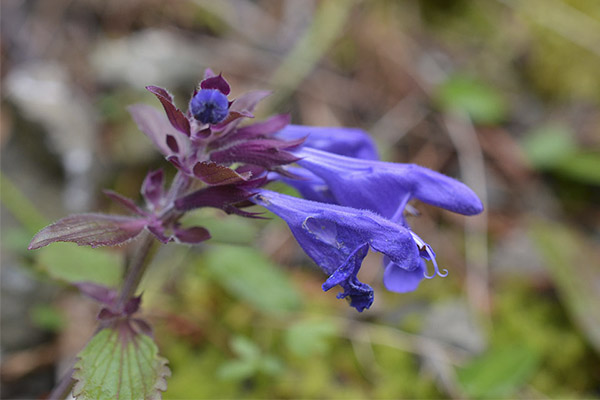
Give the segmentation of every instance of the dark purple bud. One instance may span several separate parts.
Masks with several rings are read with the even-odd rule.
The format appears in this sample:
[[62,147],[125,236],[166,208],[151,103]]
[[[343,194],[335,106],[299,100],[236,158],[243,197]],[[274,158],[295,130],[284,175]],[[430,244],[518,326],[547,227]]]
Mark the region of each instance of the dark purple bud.
[[103,193],[114,201],[118,203],[128,210],[138,215],[144,216],[146,214],[141,208],[137,206],[133,200],[113,191],[105,189]]
[[208,230],[202,227],[197,227],[185,228],[175,227],[174,230],[175,236],[178,242],[183,243],[192,244],[196,244],[211,238],[211,236]]
[[179,153],[179,146],[176,139],[173,135],[166,135],[166,144],[171,151],[176,154]]
[[123,313],[128,316],[133,314],[139,310],[141,302],[141,295],[132,298],[128,300],[125,304],[123,308]]
[[173,102],[173,97],[164,89],[154,86],[147,86],[146,89],[153,93],[156,96],[163,106],[169,120],[173,127],[187,136],[190,136],[190,125],[188,120],[184,113],[175,106]]
[[115,318],[119,316],[119,313],[116,312],[109,308],[104,307],[106,308],[102,308],[97,316],[97,319],[100,320],[104,321],[109,320]]
[[158,222],[147,226],[148,231],[154,235],[160,242],[164,244],[168,243],[171,239],[171,237],[170,237],[165,234],[165,230],[159,220]]
[[160,208],[160,203],[164,193],[164,174],[162,169],[159,169],[148,173],[143,183],[141,192],[143,196],[148,203],[154,209]]
[[204,182],[210,185],[224,185],[247,181],[251,174],[248,172],[241,174],[238,173],[232,169],[212,162],[199,162],[194,166],[193,171],[195,176]]
[[201,89],[215,89],[227,96],[230,92],[230,87],[226,80],[219,74],[218,76],[214,76],[206,79],[202,81],[200,85]]
[[229,112],[229,102],[225,94],[217,89],[202,89],[194,96],[190,102],[189,108],[191,113],[195,119],[204,124],[216,124],[223,121],[227,116]]
[[32,240],[28,248],[29,250],[40,248],[57,241],[68,242],[73,242],[79,245],[90,245],[91,247],[112,246],[121,244],[133,238],[139,234],[147,223],[147,219],[134,217],[117,216],[104,214],[91,213],[89,214],[77,214],[66,217],[46,227],[36,234]]

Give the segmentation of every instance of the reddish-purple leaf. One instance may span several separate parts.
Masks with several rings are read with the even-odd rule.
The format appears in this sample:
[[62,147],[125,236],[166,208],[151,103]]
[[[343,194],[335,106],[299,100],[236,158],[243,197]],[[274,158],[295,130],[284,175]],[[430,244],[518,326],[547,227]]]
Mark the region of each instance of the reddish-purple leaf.
[[187,136],[190,136],[190,125],[188,120],[184,113],[173,104],[173,98],[165,89],[154,86],[147,86],[146,89],[153,93],[156,96],[163,106],[169,120],[173,127]]
[[148,203],[155,209],[159,208],[161,200],[164,194],[164,174],[162,169],[159,169],[148,173],[144,180],[141,191],[143,196]]
[[73,242],[79,245],[90,245],[91,247],[110,246],[122,244],[138,235],[143,229],[147,222],[144,218],[108,215],[104,214],[91,213],[89,214],[77,214],[66,217],[46,227],[36,234],[29,245],[29,250],[40,248],[57,241],[68,242]]
[[117,291],[108,287],[91,282],[79,282],[74,284],[81,292],[82,294],[108,306],[113,306],[118,295]]
[[204,80],[208,79],[212,77],[215,77],[216,75],[210,68],[206,68],[204,74]]
[[290,122],[290,114],[281,114],[272,117],[264,121],[258,122],[238,129],[233,131],[229,134],[225,135],[222,134],[210,143],[211,148],[217,149],[234,141],[245,140],[270,136],[286,127]]
[[193,167],[193,172],[195,176],[204,182],[211,185],[223,185],[246,181],[250,177],[250,173],[239,174],[232,169],[212,162],[199,162]]
[[153,107],[143,104],[137,104],[128,107],[128,110],[132,116],[138,127],[142,132],[148,136],[163,155],[168,156],[176,152],[171,150],[167,144],[167,136],[182,136],[172,126],[163,113]]
[[242,95],[231,103],[229,110],[229,114],[225,121],[221,122],[218,126],[213,127],[214,130],[223,130],[223,136],[233,131],[239,124],[242,120],[243,117],[253,117],[252,112],[258,103],[263,99],[272,93],[269,91],[251,91]]
[[226,80],[219,74],[218,76],[214,76],[206,79],[201,82],[200,87],[203,89],[216,89],[225,95],[228,95],[230,92],[230,87]]
[[118,193],[104,188],[103,193],[114,201],[121,205],[128,210],[138,215],[145,215],[146,213],[138,206],[137,206],[133,200]]
[[139,310],[141,303],[141,295],[139,296],[133,297],[126,302],[123,308],[123,312],[124,314],[129,316],[135,313]]
[[292,141],[282,141],[274,139],[256,139],[242,142],[219,151],[213,152],[210,155],[211,160],[220,163],[228,163],[241,162],[260,166],[269,169],[298,161],[300,158],[285,150],[299,146],[305,140],[303,139]]
[[211,236],[208,230],[202,227],[197,227],[185,228],[175,227],[174,230],[175,236],[178,242],[183,243],[192,244],[196,244],[211,238]]

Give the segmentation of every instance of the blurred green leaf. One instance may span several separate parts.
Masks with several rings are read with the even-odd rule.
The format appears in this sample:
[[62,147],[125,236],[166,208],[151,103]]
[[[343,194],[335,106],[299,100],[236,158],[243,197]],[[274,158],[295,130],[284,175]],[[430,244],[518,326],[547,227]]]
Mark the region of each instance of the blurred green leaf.
[[0,201],[29,232],[32,235],[49,223],[44,218],[27,196],[25,196],[17,186],[2,173],[0,171],[0,186],[3,190],[0,190]]
[[81,247],[71,243],[53,243],[53,244],[37,251],[38,255],[37,262],[48,274],[57,279],[72,283],[88,281],[112,287],[116,287],[120,281],[122,273],[122,259],[120,254],[107,249],[94,249],[87,247]]
[[285,338],[287,347],[295,354],[300,357],[310,356],[314,354],[322,354],[328,351],[330,346],[328,340],[331,336],[335,335],[338,330],[338,326],[333,322],[326,320],[319,321],[317,320],[307,320],[297,322],[288,328]]
[[73,388],[73,394],[76,399],[102,400],[107,399],[157,399],[161,397],[160,393],[166,389],[166,378],[171,375],[166,360],[158,355],[158,349],[152,338],[144,334],[133,333],[129,328],[120,326],[113,329],[107,328],[96,334],[78,355],[78,360],[74,367],[73,379],[77,380]]
[[481,357],[474,360],[458,371],[458,381],[462,388],[469,397],[482,398],[504,398],[512,396],[521,386],[527,382],[536,370],[539,363],[539,355],[529,347],[518,345],[493,348]]
[[286,274],[277,266],[260,253],[252,248],[222,245],[212,247],[206,257],[207,268],[216,280],[233,295],[243,301],[247,301],[260,310],[269,313],[279,313],[298,309],[301,304],[301,297]]
[[278,359],[270,355],[263,354],[256,344],[246,337],[240,336],[236,336],[232,341],[231,345],[232,349],[240,359],[232,360],[225,363],[218,369],[218,376],[224,380],[241,380],[249,378],[259,373],[263,373],[267,375],[276,375],[283,371],[283,367]]
[[598,185],[600,185],[600,152],[595,152],[577,151],[564,158],[558,166],[557,171],[561,174],[583,183]]
[[468,114],[474,123],[485,124],[494,124],[500,122],[506,117],[507,111],[505,101],[495,89],[481,82],[469,77],[457,75],[449,78],[439,86],[435,97],[436,101],[441,108],[448,111],[459,110]]
[[340,36],[340,34],[346,23],[356,2],[352,0],[328,0],[320,2],[315,14],[311,20],[311,24],[306,31],[297,41],[282,63],[280,63],[271,80],[272,84],[280,89],[268,100],[270,105],[276,105],[301,83],[314,67]]
[[235,216],[224,216],[222,211],[206,208],[190,213],[184,217],[183,223],[187,226],[202,226],[209,230],[211,234],[211,241],[229,244],[249,244],[253,242],[258,233],[258,227],[250,220]]
[[595,246],[587,241],[581,234],[563,225],[540,220],[534,222],[531,226],[531,234],[562,297],[569,311],[573,315],[587,337],[600,354],[600,314],[596,311],[600,302],[600,292],[597,287],[600,280],[600,254]]
[[243,359],[255,359],[259,358],[260,354],[260,350],[256,344],[247,338],[242,336],[237,336],[232,339],[231,347],[234,353],[239,357]]
[[59,332],[63,328],[65,321],[63,314],[55,306],[44,304],[36,304],[29,312],[29,316],[34,325],[41,329],[52,332]]
[[528,133],[522,143],[523,148],[529,160],[534,168],[541,169],[545,169],[555,167],[576,150],[576,144],[573,138],[573,133],[567,127],[558,125],[547,125],[534,130]]

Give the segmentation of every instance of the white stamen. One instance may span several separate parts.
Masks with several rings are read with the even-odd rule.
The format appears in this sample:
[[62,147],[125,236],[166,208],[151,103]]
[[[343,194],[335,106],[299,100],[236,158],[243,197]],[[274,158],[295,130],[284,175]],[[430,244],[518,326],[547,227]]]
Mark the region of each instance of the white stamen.
[[425,243],[422,239],[411,231],[410,233],[418,247],[420,251],[423,250],[428,254],[430,258],[434,268],[434,273],[428,276],[428,271],[424,271],[424,277],[428,279],[432,279],[437,275],[441,277],[445,277],[449,275],[449,271],[445,268],[440,271],[439,267],[437,263],[435,255],[429,245]]

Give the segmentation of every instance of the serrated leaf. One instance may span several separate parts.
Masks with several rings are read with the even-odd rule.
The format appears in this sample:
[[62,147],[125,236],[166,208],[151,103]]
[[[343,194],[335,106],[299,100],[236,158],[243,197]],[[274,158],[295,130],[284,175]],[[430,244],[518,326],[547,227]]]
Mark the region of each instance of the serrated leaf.
[[111,246],[122,244],[138,235],[147,224],[145,220],[141,218],[95,213],[90,213],[86,214],[77,214],[68,216],[44,228],[35,235],[28,248],[31,250],[40,248],[55,242],[72,242],[81,245],[88,245],[92,247]]
[[481,357],[474,360],[458,371],[458,382],[469,397],[476,398],[509,398],[534,374],[539,362],[539,355],[533,350],[527,347],[518,345],[492,349]]
[[85,247],[79,247],[70,243],[56,243],[51,246],[44,248],[37,253],[38,257],[37,261],[41,268],[48,272],[52,277],[72,283],[81,282],[91,282],[111,287],[115,287],[120,283],[122,272],[122,259],[120,254],[106,249],[93,249]]
[[207,255],[206,259],[207,267],[216,280],[234,296],[249,303],[264,312],[275,313],[297,310],[301,304],[300,296],[288,277],[275,265],[263,255],[252,248],[221,245],[213,248]]
[[506,115],[506,105],[504,100],[494,88],[472,78],[464,76],[454,76],[445,81],[438,89],[435,97],[438,104],[444,109],[450,110],[457,109],[468,114],[475,123],[492,124],[500,122]]
[[120,400],[158,399],[162,398],[161,392],[166,390],[166,378],[171,375],[166,360],[158,355],[158,348],[150,336],[134,332],[127,322],[122,321],[117,327],[104,329],[94,336],[83,350],[79,353],[73,377],[76,381],[73,391],[74,398],[81,400],[121,399]]

